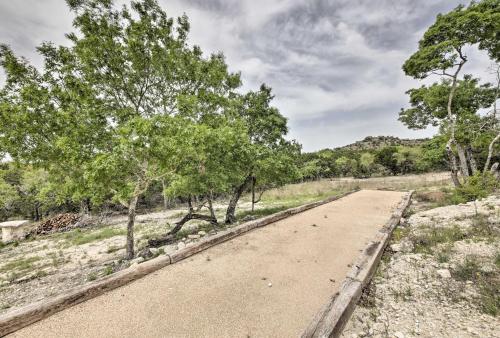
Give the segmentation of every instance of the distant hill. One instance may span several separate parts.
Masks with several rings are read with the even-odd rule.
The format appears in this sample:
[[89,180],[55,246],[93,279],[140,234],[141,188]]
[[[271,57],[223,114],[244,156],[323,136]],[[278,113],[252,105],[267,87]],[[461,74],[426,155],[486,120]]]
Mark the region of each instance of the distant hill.
[[369,136],[364,139],[348,145],[340,147],[334,149],[363,150],[374,150],[382,148],[388,146],[416,146],[420,145],[429,140],[428,138],[418,139],[402,139],[397,137],[391,136]]

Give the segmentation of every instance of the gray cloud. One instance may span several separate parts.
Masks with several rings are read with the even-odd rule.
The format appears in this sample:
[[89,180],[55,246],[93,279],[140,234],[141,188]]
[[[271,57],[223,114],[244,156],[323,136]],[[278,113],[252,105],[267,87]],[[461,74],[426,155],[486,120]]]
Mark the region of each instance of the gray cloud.
[[[275,104],[290,121],[290,136],[298,139],[307,151],[346,144],[369,135],[394,135],[404,137],[430,136],[435,130],[415,132],[407,129],[397,121],[397,112],[407,101],[404,92],[418,83],[406,77],[401,70],[402,63],[416,48],[418,40],[438,13],[450,10],[465,0],[416,1],[412,0],[274,0],[159,0],[169,15],[177,16],[186,13],[190,18],[192,30],[190,41],[208,52],[224,51],[232,71],[241,71],[244,82],[243,90],[256,89],[263,82],[272,86],[276,95]],[[28,0],[0,2],[0,41],[9,43],[19,53],[39,62],[33,48],[44,40],[64,43],[63,33],[71,29],[71,18],[62,0]],[[488,63],[484,56],[474,54],[474,71],[483,71]]]

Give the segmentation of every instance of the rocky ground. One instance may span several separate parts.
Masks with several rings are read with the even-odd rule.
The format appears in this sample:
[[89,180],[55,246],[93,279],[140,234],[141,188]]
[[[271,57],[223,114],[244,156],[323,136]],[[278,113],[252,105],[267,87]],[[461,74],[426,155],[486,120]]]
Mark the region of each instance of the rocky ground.
[[344,331],[343,337],[500,337],[500,196],[491,196],[485,199],[465,204],[440,207],[426,210],[440,198],[440,192],[417,193],[409,211],[409,216],[395,232],[391,243],[386,250],[376,274],[369,286],[365,289],[358,305]]

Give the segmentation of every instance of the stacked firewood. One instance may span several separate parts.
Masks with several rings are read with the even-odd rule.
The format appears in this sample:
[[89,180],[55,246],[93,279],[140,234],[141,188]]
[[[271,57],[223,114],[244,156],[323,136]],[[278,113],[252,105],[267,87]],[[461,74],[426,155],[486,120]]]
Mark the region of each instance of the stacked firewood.
[[47,234],[55,232],[59,232],[67,230],[74,227],[80,219],[80,215],[72,213],[63,213],[65,214],[60,214],[41,222],[32,232],[32,234],[37,235]]

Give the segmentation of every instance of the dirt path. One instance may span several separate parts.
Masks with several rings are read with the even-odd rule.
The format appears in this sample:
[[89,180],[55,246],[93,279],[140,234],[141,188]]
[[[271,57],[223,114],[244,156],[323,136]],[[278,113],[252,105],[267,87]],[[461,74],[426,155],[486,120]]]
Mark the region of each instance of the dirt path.
[[286,337],[298,336],[316,313],[338,289],[349,268],[366,244],[389,218],[391,212],[401,200],[403,193],[384,191],[362,191],[256,230],[207,250],[201,253],[106,294],[66,310],[17,332],[12,336],[19,337],[192,337]]

